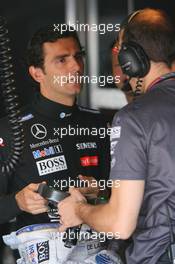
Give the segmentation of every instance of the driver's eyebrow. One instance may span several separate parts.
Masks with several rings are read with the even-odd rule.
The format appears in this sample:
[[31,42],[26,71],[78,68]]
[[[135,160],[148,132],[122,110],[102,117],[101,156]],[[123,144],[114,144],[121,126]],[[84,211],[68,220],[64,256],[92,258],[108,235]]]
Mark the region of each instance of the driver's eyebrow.
[[73,55],[67,54],[62,54],[60,55],[56,55],[53,59],[53,61],[59,59],[65,58]]
[[53,61],[58,59],[62,59],[68,57],[75,57],[80,55],[84,56],[85,55],[85,51],[83,50],[79,50],[81,51],[78,51],[74,54],[66,54],[68,53],[58,55],[53,58]]

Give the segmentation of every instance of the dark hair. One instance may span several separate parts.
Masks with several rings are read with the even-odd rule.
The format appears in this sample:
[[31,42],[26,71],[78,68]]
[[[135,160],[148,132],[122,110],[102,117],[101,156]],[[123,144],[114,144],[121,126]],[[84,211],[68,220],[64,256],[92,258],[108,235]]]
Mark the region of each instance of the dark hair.
[[77,42],[81,50],[81,45],[76,31],[74,29],[67,25],[66,30],[62,32],[61,33],[58,29],[54,30],[54,25],[49,25],[39,29],[33,36],[28,46],[26,54],[26,62],[28,66],[32,66],[39,67],[43,69],[44,69],[44,57],[43,44],[46,42],[55,42],[59,39],[66,38],[74,38]]
[[175,59],[175,31],[173,25],[168,17],[165,12],[161,10],[155,9],[146,8],[137,13],[129,22],[124,25],[123,30],[124,28],[124,33],[122,41],[127,42],[132,41],[140,44],[145,51],[149,58],[151,60],[155,62],[165,62],[169,67]]

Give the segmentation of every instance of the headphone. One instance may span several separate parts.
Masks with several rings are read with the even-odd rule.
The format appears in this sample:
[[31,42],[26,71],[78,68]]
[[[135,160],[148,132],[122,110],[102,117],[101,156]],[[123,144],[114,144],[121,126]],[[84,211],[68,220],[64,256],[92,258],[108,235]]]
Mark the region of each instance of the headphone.
[[[128,42],[123,42],[120,50],[118,54],[118,60],[122,70],[124,74],[125,74],[131,78],[134,77],[141,78],[145,76],[149,71],[150,67],[150,61],[146,53],[142,47],[142,46],[135,42],[130,41]],[[132,20],[137,14],[141,12],[141,9],[137,11],[132,13],[125,19],[121,25],[121,29],[127,27]]]

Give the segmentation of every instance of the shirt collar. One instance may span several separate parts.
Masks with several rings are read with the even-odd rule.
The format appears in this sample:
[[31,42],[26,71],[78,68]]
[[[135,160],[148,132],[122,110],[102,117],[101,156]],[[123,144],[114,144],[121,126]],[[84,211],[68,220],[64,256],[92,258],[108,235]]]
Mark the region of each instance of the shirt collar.
[[50,100],[38,93],[34,101],[33,106],[36,111],[37,112],[52,119],[65,119],[70,118],[74,112],[78,109],[78,105],[77,107],[76,103],[72,106],[67,106]]
[[175,79],[175,72],[172,72],[168,73],[157,78],[152,82],[151,83],[148,87],[147,90],[148,91],[153,89],[155,85],[165,80],[171,79]]

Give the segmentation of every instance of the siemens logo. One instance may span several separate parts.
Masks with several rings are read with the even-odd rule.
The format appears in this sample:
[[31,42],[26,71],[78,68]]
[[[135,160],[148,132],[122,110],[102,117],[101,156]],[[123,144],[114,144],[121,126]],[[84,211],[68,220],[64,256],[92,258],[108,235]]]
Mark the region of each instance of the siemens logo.
[[96,142],[85,142],[87,143],[84,142],[82,143],[78,143],[76,144],[77,150],[92,149],[97,149],[97,146]]
[[43,160],[36,162],[37,168],[40,176],[47,175],[45,174],[50,174],[59,171],[66,170],[67,168],[66,160],[64,155],[60,156],[59,156],[48,159]]
[[50,156],[56,154],[62,153],[63,152],[62,147],[60,144],[58,145],[48,147],[50,148],[45,148],[42,150],[36,150],[32,152],[34,159],[38,159],[42,157]]

